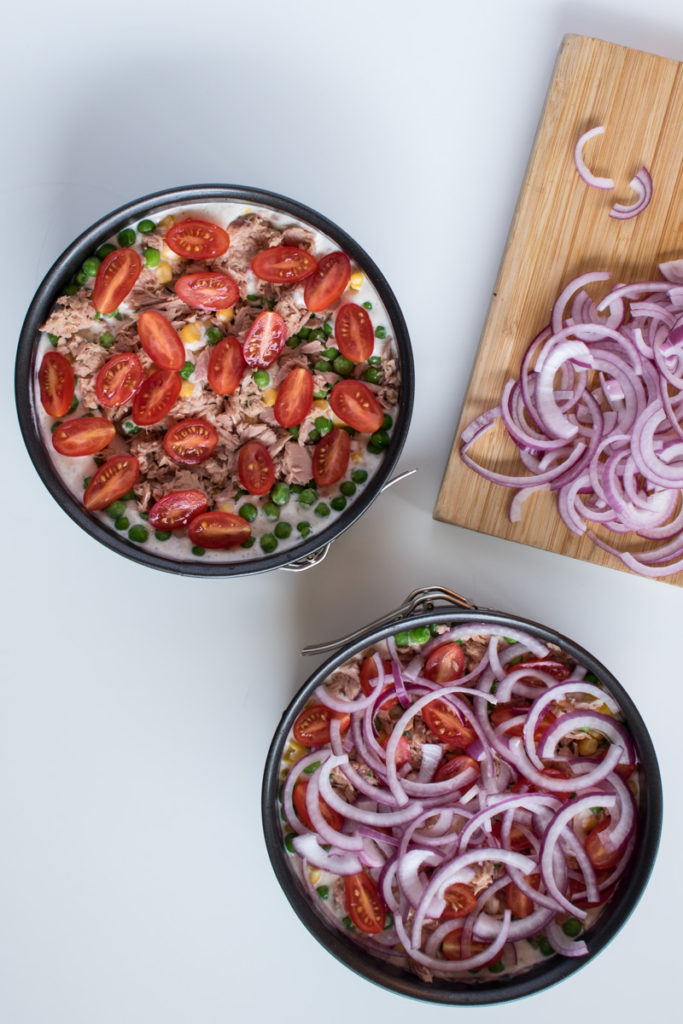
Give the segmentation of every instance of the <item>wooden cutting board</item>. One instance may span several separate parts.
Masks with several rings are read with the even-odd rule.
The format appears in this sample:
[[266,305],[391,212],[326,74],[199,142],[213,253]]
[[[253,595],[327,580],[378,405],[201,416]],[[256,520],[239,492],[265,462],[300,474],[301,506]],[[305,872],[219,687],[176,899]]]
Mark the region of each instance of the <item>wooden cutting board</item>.
[[[506,247],[456,436],[434,512],[435,519],[626,571],[620,560],[567,529],[557,514],[554,495],[549,492],[534,493],[525,501],[521,521],[511,524],[508,513],[513,491],[488,482],[464,465],[459,458],[459,438],[464,427],[484,411],[497,405],[507,379],[518,376],[521,357],[533,337],[549,322],[552,305],[566,283],[581,273],[598,270],[611,272],[611,283],[588,289],[596,300],[615,283],[659,278],[657,263],[683,255],[683,63],[574,34],[563,40]],[[496,427],[478,441],[469,454],[501,473],[526,474],[504,429]],[[607,216],[613,203],[635,201],[628,182],[643,165],[649,169],[654,183],[653,199],[645,211],[631,220],[619,221]],[[584,155],[593,173],[613,178],[616,189],[607,192],[587,186],[576,172],[573,155],[576,140],[591,127],[605,125],[605,133],[589,142]],[[683,572],[665,579],[683,586]],[[614,543],[614,534],[603,534]]]

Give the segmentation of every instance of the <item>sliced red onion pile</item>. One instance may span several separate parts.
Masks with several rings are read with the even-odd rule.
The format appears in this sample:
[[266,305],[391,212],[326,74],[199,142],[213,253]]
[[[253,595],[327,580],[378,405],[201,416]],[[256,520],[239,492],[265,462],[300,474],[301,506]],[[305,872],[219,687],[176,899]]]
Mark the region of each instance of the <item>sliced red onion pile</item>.
[[[683,259],[660,264],[661,279],[614,287],[597,305],[584,289],[610,278],[606,272],[587,273],[571,281],[557,298],[549,325],[531,342],[522,359],[519,378],[507,381],[499,404],[467,425],[461,436],[461,457],[465,464],[488,480],[517,490],[508,512],[513,523],[521,519],[523,499],[540,488],[554,491],[560,516],[571,531],[617,556],[630,570],[649,577],[665,577],[683,569]],[[502,474],[477,462],[469,451],[477,440],[500,420],[516,446],[526,474]]]
[[[649,204],[652,198],[653,190],[652,178],[647,168],[642,167],[630,182],[629,187],[635,192],[637,197],[634,203],[626,204],[614,203],[610,211],[609,216],[614,219],[624,220],[633,218],[643,211]],[[578,173],[584,183],[592,187],[609,191],[615,187],[615,183],[613,179],[596,175],[591,172],[584,161],[583,154],[584,147],[592,138],[604,134],[605,126],[596,126],[583,134],[577,141],[574,152],[574,161]]]
[[506,631],[474,622],[456,627],[422,627],[377,645],[336,669],[296,719],[284,753],[281,798],[286,850],[319,914],[377,956],[412,969],[425,980],[454,977],[473,980],[501,972],[520,971],[545,955],[584,956],[588,951],[583,937],[628,865],[636,828],[637,757],[616,702],[587,670],[557,648],[549,647],[522,631]]

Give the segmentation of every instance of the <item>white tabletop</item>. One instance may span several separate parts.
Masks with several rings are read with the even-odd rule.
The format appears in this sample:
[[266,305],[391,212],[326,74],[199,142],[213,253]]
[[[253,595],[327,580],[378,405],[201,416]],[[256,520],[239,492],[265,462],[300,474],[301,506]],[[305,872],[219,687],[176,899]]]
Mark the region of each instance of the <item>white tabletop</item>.
[[[375,1021],[444,1020],[454,1011],[405,999],[354,975],[317,944],[295,917],[272,875],[262,836],[259,801],[263,760],[282,710],[320,659],[302,659],[301,646],[347,632],[395,606],[416,586],[443,583],[475,601],[548,624],[589,649],[619,678],[641,710],[658,751],[665,789],[665,822],[660,853],[647,891],[627,924],[596,960],[551,990],[513,1004],[477,1010],[480,1020],[573,1022],[579,1017],[639,1022],[652,1004],[661,1021],[673,1020],[680,980],[679,876],[683,818],[677,777],[680,739],[681,589],[436,523],[431,516],[541,108],[563,33],[576,31],[679,59],[683,54],[683,8],[678,0],[492,1],[483,4],[390,0],[232,2],[41,3],[16,3],[3,15],[2,242],[7,371],[2,392],[3,453],[7,483],[1,503],[4,543],[0,708],[0,1020],[12,1024],[222,1024],[226,1021]],[[420,472],[384,494],[314,571],[212,581],[173,577],[124,561],[86,535],[57,507],[29,462],[19,433],[12,394],[13,353],[25,310],[51,261],[91,222],[128,200],[162,188],[200,182],[240,183],[271,189],[312,206],[350,232],[383,269],[405,313],[415,351],[417,378],[413,424],[398,467]]]

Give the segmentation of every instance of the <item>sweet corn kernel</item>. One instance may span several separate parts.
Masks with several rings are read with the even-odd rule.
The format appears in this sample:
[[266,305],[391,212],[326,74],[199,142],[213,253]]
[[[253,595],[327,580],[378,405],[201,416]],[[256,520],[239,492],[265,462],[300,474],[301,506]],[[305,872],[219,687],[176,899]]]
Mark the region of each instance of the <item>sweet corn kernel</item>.
[[181,387],[180,394],[180,398],[189,398],[192,396],[194,389],[194,384],[189,381],[184,381]]
[[348,286],[351,290],[358,291],[362,286],[364,282],[364,276],[362,272],[358,271],[352,273],[350,277]]
[[614,717],[612,710],[604,703],[598,708],[598,712],[602,714],[606,714]]
[[167,245],[164,243],[161,250],[161,255],[164,259],[169,260],[176,260],[178,257],[176,253]]
[[309,877],[312,884],[316,885],[319,881],[322,875],[321,870],[316,868],[309,868]]
[[291,739],[288,743],[283,756],[283,760],[289,765],[295,764],[306,753],[308,748],[292,740]]
[[229,307],[231,308],[216,311],[215,315],[218,320],[223,323],[230,323],[234,318],[234,307]]
[[159,228],[164,231],[167,231],[175,222],[175,218],[169,214],[159,222]]
[[199,326],[196,322],[190,322],[183,327],[179,333],[183,341],[187,346],[200,340],[201,334],[201,330]]
[[578,751],[581,756],[591,756],[597,751],[599,743],[598,739],[593,736],[586,736],[579,741],[578,746]]
[[266,388],[262,393],[262,397],[265,405],[270,407],[274,406],[276,400],[277,394],[277,390],[273,388]]
[[352,453],[351,457],[351,461],[355,463],[361,462],[363,453],[359,451],[357,451]]
[[163,284],[168,284],[172,279],[173,273],[171,268],[167,261],[161,261],[155,271],[158,281]]
[[335,427],[342,427],[346,425],[345,421],[342,420],[338,417],[331,411],[329,417]]
[[319,410],[324,411],[328,410],[328,402],[324,399],[316,399],[313,403],[313,407]]
[[234,513],[235,509],[235,504],[231,501],[225,501],[218,506],[219,510],[228,513]]

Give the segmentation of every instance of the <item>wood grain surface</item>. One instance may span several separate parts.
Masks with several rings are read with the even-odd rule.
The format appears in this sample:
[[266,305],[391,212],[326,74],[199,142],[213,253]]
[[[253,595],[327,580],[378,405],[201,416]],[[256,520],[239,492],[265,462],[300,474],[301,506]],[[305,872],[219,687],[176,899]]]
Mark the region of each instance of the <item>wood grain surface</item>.
[[[575,276],[590,271],[610,271],[611,281],[587,289],[596,300],[617,283],[659,278],[657,263],[683,255],[683,64],[595,39],[572,35],[563,40],[506,247],[456,435],[434,512],[435,519],[629,572],[619,559],[566,529],[558,514],[554,495],[549,491],[531,494],[524,504],[521,521],[511,524],[508,512],[513,492],[483,479],[463,464],[458,454],[460,434],[465,426],[484,411],[498,404],[506,380],[518,376],[521,358],[531,340],[549,321],[552,304],[564,286]],[[495,426],[469,452],[478,462],[504,473],[526,474],[503,427]],[[607,216],[613,202],[630,203],[635,200],[628,183],[643,164],[650,170],[654,185],[654,197],[646,210],[632,220],[618,221]],[[593,173],[613,178],[616,188],[610,192],[588,187],[576,172],[573,155],[575,143],[582,133],[597,125],[605,125],[605,134],[590,140],[584,155]],[[628,534],[619,545],[612,533],[601,535],[616,547],[642,550],[646,546]],[[664,579],[683,586],[683,572]]]

